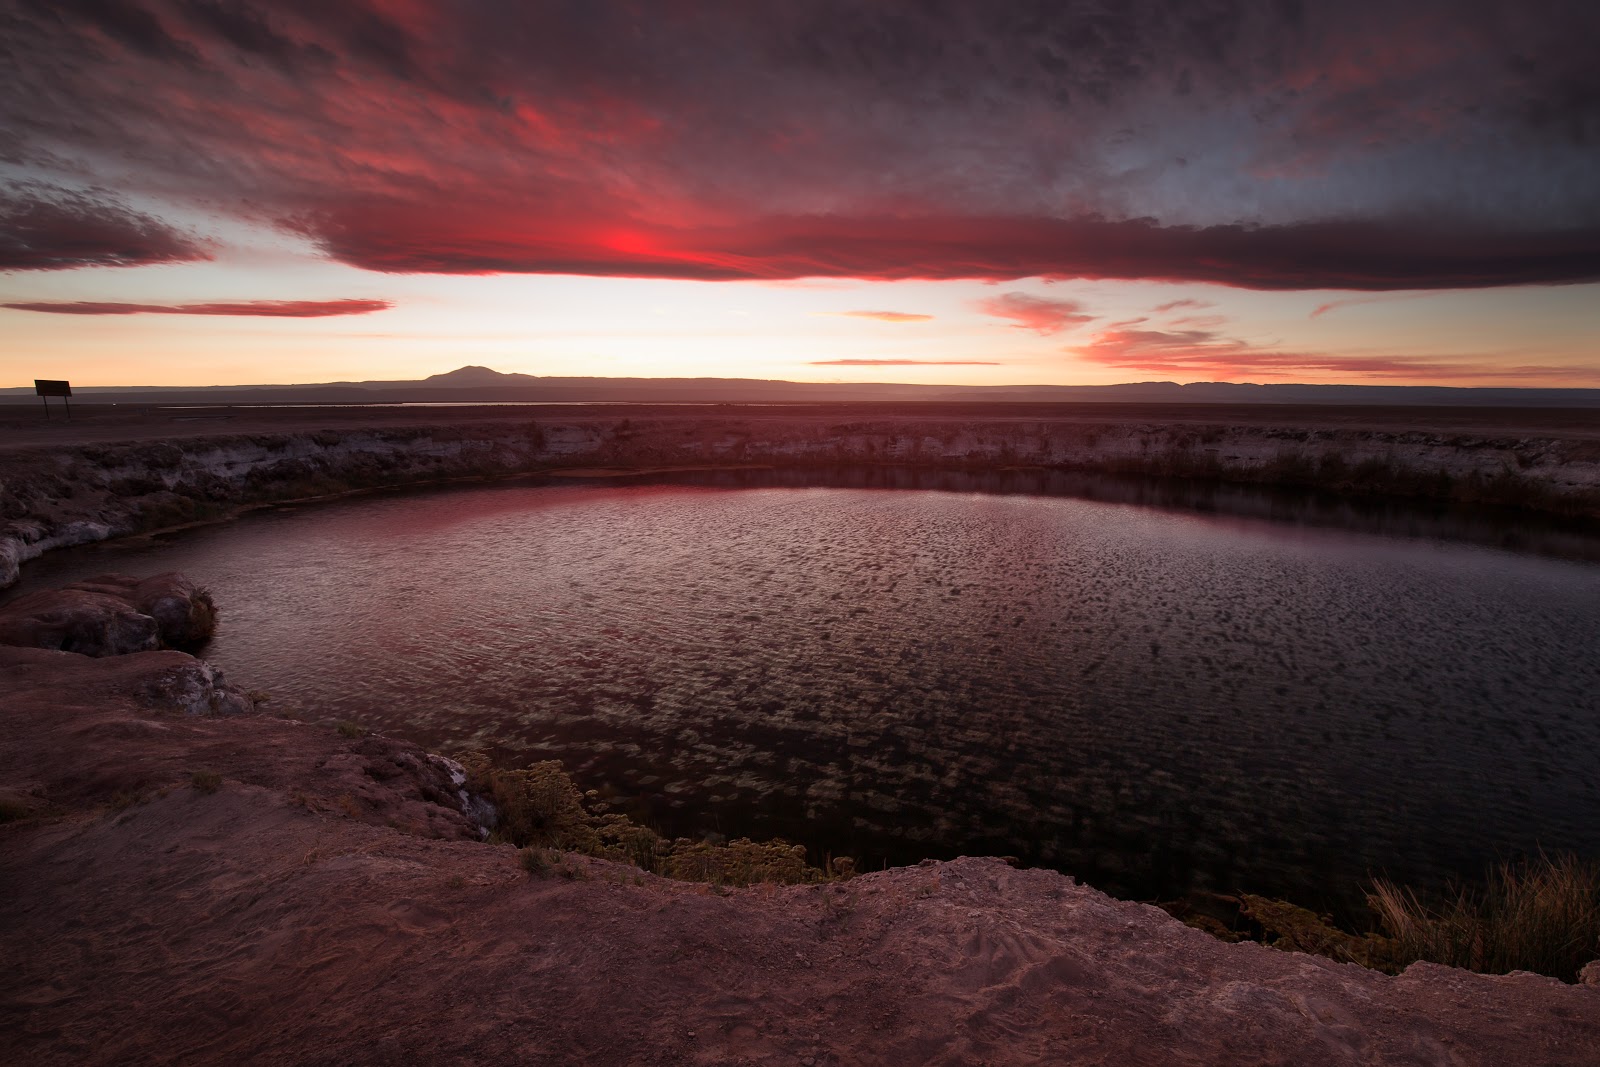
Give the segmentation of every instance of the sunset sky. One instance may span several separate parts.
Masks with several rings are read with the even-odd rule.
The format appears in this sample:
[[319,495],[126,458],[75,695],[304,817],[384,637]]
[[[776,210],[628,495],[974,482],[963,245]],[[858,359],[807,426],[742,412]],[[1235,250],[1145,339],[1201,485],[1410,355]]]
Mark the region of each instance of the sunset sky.
[[433,0],[0,0],[0,387],[52,376],[83,385],[275,383],[422,377],[470,363],[538,375],[693,376],[985,384],[1229,381],[1600,387],[1600,3],[1197,0],[1071,2],[437,2]]

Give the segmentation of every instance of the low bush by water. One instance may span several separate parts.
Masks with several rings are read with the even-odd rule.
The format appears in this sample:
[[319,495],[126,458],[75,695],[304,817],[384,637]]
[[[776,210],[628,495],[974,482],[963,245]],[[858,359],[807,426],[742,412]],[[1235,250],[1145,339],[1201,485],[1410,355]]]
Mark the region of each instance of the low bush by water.
[[455,755],[468,774],[467,788],[493,799],[500,815],[494,836],[521,849],[524,864],[532,874],[548,848],[627,863],[665,877],[722,886],[745,886],[761,883],[800,884],[850,877],[854,864],[843,856],[824,869],[808,865],[805,847],[778,840],[758,842],[743,838],[722,844],[683,838],[668,839],[622,815],[593,813],[585,807],[584,798],[559,761],[544,761],[516,770],[496,769],[482,751],[468,751]]

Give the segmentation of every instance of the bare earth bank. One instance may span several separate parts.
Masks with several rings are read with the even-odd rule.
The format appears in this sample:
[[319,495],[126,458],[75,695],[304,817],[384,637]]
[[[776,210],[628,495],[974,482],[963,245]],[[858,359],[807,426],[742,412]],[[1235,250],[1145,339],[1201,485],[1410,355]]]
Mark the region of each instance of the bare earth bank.
[[[529,877],[510,848],[479,843],[437,762],[412,746],[380,737],[355,738],[262,713],[216,716],[201,689],[221,684],[182,652],[143,652],[100,659],[39,649],[0,648],[0,801],[16,819],[0,826],[0,954],[0,1062],[33,1064],[258,1063],[841,1064],[1593,1064],[1600,1045],[1600,989],[1526,975],[1489,977],[1418,963],[1396,979],[1322,958],[1215,940],[1150,907],[1113,900],[1062,875],[977,858],[891,870],[832,885],[724,890],[654,878],[625,866],[571,856],[568,876]],[[215,792],[195,784],[195,771],[220,775]]]
[[1302,407],[1083,405],[893,405],[414,409],[90,409],[69,422],[46,423],[37,413],[0,412],[0,589],[17,582],[20,564],[56,548],[225,516],[242,507],[377,487],[588,468],[646,468],[759,465],[991,470],[1022,467],[1324,489],[1346,495],[1389,495],[1600,516],[1600,422],[1593,411]]

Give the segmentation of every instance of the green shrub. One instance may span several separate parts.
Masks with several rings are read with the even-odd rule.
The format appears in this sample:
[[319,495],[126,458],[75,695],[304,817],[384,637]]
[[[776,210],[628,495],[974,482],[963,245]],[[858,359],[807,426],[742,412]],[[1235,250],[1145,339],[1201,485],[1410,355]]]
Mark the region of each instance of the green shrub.
[[219,773],[212,771],[196,771],[191,776],[191,786],[200,793],[209,794],[217,792],[222,783],[222,778]]
[[340,721],[335,727],[338,734],[342,737],[353,739],[361,739],[370,733],[370,729],[351,721]]

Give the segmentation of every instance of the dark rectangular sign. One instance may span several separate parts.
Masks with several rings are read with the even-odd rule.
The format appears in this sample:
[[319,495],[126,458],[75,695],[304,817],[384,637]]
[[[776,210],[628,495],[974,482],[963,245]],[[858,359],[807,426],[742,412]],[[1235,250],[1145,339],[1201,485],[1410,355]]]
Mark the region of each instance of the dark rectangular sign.
[[68,397],[72,395],[69,381],[43,380],[35,380],[36,394],[42,397]]

